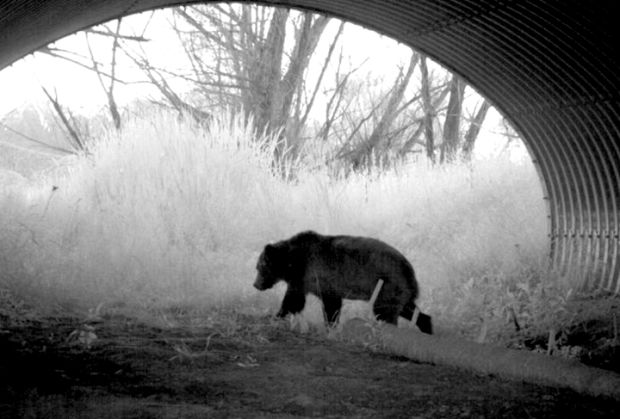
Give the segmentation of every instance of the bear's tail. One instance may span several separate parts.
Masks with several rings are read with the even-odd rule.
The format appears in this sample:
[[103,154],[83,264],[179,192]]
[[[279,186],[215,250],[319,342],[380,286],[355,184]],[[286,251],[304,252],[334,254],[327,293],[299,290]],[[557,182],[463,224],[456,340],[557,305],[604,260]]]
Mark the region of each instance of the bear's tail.
[[433,334],[432,327],[432,320],[431,316],[421,312],[419,308],[417,307],[413,298],[403,307],[400,315],[409,321],[414,321],[416,325],[422,333]]

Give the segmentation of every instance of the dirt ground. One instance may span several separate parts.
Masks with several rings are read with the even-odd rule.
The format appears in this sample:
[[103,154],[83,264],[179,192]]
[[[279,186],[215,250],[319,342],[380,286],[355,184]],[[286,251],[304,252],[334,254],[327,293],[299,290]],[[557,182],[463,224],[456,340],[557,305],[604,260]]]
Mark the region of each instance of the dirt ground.
[[315,334],[302,334],[291,331],[286,322],[240,315],[227,325],[206,321],[199,324],[171,322],[166,326],[150,324],[116,314],[88,322],[78,318],[53,318],[17,321],[0,317],[0,418],[287,418],[291,417],[378,418],[510,418],[618,417],[620,401],[584,396],[571,391],[477,375],[452,368],[418,363],[390,356]]

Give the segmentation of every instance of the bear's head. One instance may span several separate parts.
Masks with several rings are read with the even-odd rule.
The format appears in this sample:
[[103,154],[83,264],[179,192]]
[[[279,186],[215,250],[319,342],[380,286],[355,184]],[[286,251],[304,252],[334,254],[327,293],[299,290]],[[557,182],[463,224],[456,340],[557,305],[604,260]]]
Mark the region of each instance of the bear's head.
[[257,276],[253,286],[259,290],[266,290],[272,288],[275,284],[281,280],[286,280],[288,271],[290,269],[287,249],[277,244],[274,245],[270,244],[266,245],[258,260],[256,268],[257,270]]

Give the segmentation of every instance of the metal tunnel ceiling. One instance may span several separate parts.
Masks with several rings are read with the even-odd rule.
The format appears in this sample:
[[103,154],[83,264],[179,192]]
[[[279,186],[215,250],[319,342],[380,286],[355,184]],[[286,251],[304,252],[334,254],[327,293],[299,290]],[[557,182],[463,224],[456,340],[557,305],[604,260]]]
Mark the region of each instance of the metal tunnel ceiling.
[[[564,273],[576,276],[587,287],[620,293],[619,223],[620,197],[620,59],[618,9],[616,0],[410,0],[282,0],[260,2],[266,4],[302,8],[334,15],[382,32],[425,53],[460,75],[487,97],[511,120],[529,147],[544,183],[549,208],[552,263]],[[184,3],[164,0],[0,0],[0,69],[33,50],[72,32],[117,17],[157,7]]]

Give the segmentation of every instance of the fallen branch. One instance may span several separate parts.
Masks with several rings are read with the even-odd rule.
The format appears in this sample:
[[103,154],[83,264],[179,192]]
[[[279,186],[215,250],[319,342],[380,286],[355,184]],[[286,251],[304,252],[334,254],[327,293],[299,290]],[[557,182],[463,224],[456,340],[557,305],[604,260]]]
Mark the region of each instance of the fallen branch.
[[381,347],[393,354],[406,357],[421,362],[458,367],[485,374],[491,374],[510,379],[526,381],[559,387],[567,387],[579,392],[597,396],[605,396],[620,400],[620,374],[610,371],[586,366],[576,361],[554,358],[538,353],[491,346],[446,336],[424,334],[412,328],[397,328],[392,325],[372,323],[359,319],[351,319],[342,326],[342,337],[346,340],[367,345],[378,339]]

